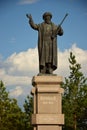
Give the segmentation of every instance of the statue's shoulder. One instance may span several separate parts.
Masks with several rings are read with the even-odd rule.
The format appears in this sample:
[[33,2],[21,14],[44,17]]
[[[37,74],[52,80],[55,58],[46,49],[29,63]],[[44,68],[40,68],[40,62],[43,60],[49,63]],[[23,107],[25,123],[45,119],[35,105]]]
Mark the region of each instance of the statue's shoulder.
[[51,25],[54,30],[57,29],[58,26],[52,22],[51,21]]
[[43,22],[39,24],[41,25],[39,26],[44,26],[45,23]]
[[37,25],[41,28],[45,27],[44,26],[44,22],[40,23]]
[[55,23],[51,22],[52,27],[53,26],[57,26]]

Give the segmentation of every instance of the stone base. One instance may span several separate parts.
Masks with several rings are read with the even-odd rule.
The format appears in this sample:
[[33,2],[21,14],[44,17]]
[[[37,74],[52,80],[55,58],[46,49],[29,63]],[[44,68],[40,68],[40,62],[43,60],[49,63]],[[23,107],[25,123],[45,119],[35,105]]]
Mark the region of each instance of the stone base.
[[61,87],[62,77],[56,76],[35,76],[34,78],[33,76],[32,83],[34,87],[32,88],[32,92],[31,92],[34,96],[34,114],[32,114],[32,120],[31,122],[34,127],[34,130],[61,130],[62,128],[63,123],[64,125],[64,114],[62,114],[62,104],[61,106],[62,99],[61,95],[64,91]]

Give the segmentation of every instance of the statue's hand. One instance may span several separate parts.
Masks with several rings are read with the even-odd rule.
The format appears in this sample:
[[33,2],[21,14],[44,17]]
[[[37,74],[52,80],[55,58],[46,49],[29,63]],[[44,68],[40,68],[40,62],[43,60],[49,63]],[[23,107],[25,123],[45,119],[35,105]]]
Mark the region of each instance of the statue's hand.
[[57,32],[59,32],[61,30],[61,26],[59,25],[58,24]]
[[32,15],[30,14],[26,14],[26,17],[29,18],[30,21],[32,19]]

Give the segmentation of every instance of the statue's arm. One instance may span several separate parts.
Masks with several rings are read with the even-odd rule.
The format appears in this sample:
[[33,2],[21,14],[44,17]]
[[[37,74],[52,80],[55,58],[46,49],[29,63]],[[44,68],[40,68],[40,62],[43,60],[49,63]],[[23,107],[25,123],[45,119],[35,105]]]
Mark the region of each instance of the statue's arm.
[[36,30],[38,30],[38,25],[34,23],[33,19],[32,18],[31,13],[29,16],[27,13],[26,17],[27,16],[28,19],[29,17],[29,23],[32,28]]
[[63,30],[61,26],[59,25],[55,25],[53,22],[52,26],[53,24],[53,29],[52,38],[56,37],[57,35],[62,36],[63,34]]

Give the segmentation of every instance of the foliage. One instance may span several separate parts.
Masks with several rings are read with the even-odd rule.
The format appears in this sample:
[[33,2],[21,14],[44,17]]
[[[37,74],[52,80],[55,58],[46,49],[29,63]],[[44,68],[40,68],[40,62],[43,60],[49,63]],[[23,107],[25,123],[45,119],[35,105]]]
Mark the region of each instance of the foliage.
[[28,95],[26,100],[25,98],[24,108],[25,112],[25,119],[26,129],[30,128],[31,129],[32,129],[31,122],[30,124],[31,120],[31,115],[33,112],[33,97],[29,96]]
[[22,130],[24,129],[23,122],[23,120],[22,120],[24,116],[24,114],[18,106],[17,104],[17,100],[15,99],[10,99],[8,95],[10,93],[6,92],[6,89],[2,81],[0,81],[0,130],[11,130],[9,129],[16,130],[20,130],[18,129]]
[[68,78],[65,78],[65,82],[63,82],[62,87],[63,87],[65,92],[64,91],[63,100],[63,112],[65,115],[65,123],[64,130],[70,130],[68,129],[73,130],[79,130],[83,125],[84,123],[84,130],[85,130],[86,127],[87,129],[87,116],[85,116],[85,114],[87,115],[87,78],[85,78],[83,74],[80,70],[81,69],[81,65],[77,63],[76,59],[72,52],[71,51],[69,60],[70,66],[69,65],[70,70],[70,74]]

